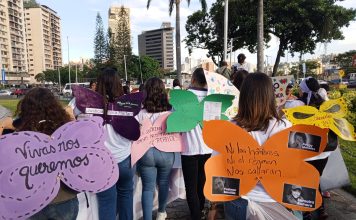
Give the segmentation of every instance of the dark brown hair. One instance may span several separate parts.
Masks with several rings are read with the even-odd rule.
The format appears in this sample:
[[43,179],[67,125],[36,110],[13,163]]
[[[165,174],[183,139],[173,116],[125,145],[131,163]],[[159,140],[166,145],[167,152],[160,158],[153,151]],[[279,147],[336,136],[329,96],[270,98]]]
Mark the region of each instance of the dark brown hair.
[[114,102],[116,99],[124,94],[122,85],[121,80],[116,69],[114,68],[110,68],[106,67],[108,68],[103,68],[97,78],[97,86],[96,91],[103,96],[104,114],[105,117],[107,114],[107,104],[110,102]]
[[62,105],[54,96],[51,91],[45,88],[34,88],[30,90],[18,104],[16,112],[16,116],[20,119],[16,122],[18,122],[15,126],[17,131],[36,131],[50,135],[58,128],[71,120],[70,117],[65,110]]
[[146,93],[146,97],[143,103],[143,107],[150,113],[154,113],[166,111],[171,110],[172,106],[170,104],[168,100],[168,96],[166,92],[164,84],[162,80],[156,77],[152,77],[146,81],[144,89]]
[[234,86],[239,90],[241,89],[241,86],[244,80],[247,76],[249,74],[246,70],[241,69],[234,71],[234,72],[231,76],[231,80]]
[[192,81],[194,81],[194,84],[200,87],[205,87],[207,83],[204,72],[204,69],[202,68],[199,68],[195,69],[192,75]]
[[279,121],[280,119],[277,112],[276,107],[275,97],[272,85],[272,81],[266,74],[262,73],[250,73],[245,79],[240,90],[239,107],[237,116],[234,119],[238,125],[250,132],[259,130],[266,131],[268,128],[270,119],[275,118]]

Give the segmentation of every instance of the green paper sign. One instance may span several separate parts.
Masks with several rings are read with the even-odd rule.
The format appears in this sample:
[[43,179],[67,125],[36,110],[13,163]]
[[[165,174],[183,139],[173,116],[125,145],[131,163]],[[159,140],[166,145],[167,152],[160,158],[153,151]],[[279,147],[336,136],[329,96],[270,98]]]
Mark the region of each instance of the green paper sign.
[[168,117],[167,122],[167,132],[186,132],[191,130],[197,126],[198,124],[202,127],[204,119],[206,121],[215,119],[216,120],[228,120],[228,117],[224,114],[227,109],[232,105],[232,102],[235,97],[233,95],[213,94],[209,95],[199,102],[197,96],[190,91],[182,90],[170,90],[170,103],[173,107],[175,111]]

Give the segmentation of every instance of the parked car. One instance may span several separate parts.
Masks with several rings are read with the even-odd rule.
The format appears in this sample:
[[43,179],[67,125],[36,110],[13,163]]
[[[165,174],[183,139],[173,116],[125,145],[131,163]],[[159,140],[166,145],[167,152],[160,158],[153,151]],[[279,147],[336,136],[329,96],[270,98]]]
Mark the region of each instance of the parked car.
[[351,82],[350,80],[347,86],[347,88],[356,88],[356,80],[352,80]]
[[21,95],[25,95],[28,91],[30,89],[26,88],[18,88],[20,89],[16,89],[14,92],[14,95],[21,96]]
[[0,96],[7,96],[11,95],[11,91],[7,90],[0,90]]

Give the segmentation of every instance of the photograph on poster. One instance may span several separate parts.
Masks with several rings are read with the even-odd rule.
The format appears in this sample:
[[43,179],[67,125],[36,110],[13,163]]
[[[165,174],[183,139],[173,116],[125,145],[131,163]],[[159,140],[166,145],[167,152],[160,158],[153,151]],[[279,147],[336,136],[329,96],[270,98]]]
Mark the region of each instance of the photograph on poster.
[[239,194],[240,179],[233,178],[221,177],[213,176],[212,179],[213,179],[212,194],[228,195],[233,196],[238,196]]
[[283,197],[283,202],[286,203],[294,205],[303,206],[301,207],[315,208],[316,193],[316,189],[289,184],[284,184]]
[[291,131],[289,135],[288,148],[293,148],[305,150],[309,151],[318,152],[320,147],[321,141],[321,137],[319,136],[314,135],[306,133]]

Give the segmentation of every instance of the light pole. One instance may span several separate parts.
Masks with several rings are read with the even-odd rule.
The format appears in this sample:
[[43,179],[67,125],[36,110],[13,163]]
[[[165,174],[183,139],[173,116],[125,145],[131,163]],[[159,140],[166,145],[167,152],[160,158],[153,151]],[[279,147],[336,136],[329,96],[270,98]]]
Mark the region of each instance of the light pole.
[[126,59],[126,55],[124,55],[124,62],[125,74],[125,78],[127,82],[127,77],[128,79],[127,74]]
[[141,80],[141,84],[143,84],[142,70],[140,57],[139,55],[139,60],[140,74]]
[[233,42],[233,38],[231,38],[230,47],[230,69],[232,65],[232,56]]
[[225,0],[225,4],[224,21],[224,46],[223,61],[226,59],[227,53],[227,40],[228,24],[228,0]]
[[60,59],[57,58],[57,68],[58,72],[59,86],[59,92],[61,92],[61,85],[60,70],[59,61],[58,60]]
[[68,60],[69,74],[69,87],[71,90],[71,69],[70,62],[69,47],[69,39],[67,35],[68,52]]

